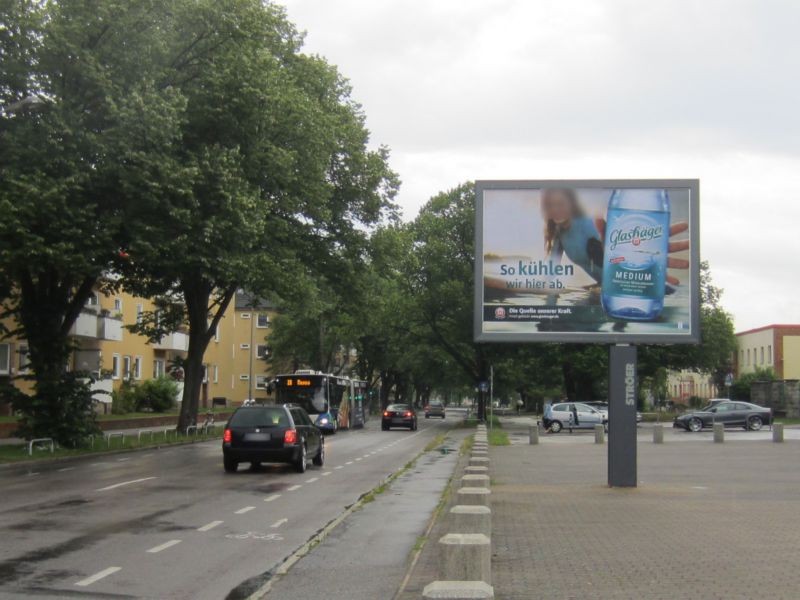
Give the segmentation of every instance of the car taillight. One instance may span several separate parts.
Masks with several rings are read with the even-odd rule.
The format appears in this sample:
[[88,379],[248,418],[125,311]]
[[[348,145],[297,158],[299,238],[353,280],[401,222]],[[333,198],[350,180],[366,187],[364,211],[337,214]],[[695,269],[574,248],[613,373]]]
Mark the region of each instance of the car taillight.
[[390,416],[390,412],[388,411],[384,411],[383,416],[387,417]]
[[297,443],[297,431],[294,429],[289,429],[285,431],[284,438],[284,444],[293,444]]
[[406,418],[407,417],[409,417],[413,416],[413,413],[409,411],[405,413]]
[[230,443],[232,440],[232,433],[230,429],[225,429],[223,435],[223,442],[226,443]]

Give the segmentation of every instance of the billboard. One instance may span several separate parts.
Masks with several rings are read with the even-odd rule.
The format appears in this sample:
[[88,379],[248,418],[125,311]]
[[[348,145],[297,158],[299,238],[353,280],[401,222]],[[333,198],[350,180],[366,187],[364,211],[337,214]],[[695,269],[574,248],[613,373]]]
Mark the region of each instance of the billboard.
[[509,342],[540,341],[614,343],[697,343],[699,339],[699,182],[695,180],[570,180],[562,181],[476,181],[475,341],[482,342]]

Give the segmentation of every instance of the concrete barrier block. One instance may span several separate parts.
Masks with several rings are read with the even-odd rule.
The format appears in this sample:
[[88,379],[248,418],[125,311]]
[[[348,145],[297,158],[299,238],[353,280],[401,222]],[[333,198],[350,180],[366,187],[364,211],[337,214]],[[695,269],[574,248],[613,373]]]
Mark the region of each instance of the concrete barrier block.
[[494,600],[495,597],[492,586],[482,581],[434,581],[426,586],[423,591],[423,598],[426,600]]
[[605,444],[605,430],[604,425],[600,424],[596,424],[594,428],[595,440],[595,444]]
[[714,443],[724,443],[724,425],[721,423],[713,423],[713,437]]
[[653,443],[658,444],[664,444],[664,429],[663,425],[658,424],[653,427]]
[[467,474],[461,477],[461,487],[490,487],[490,479],[488,475],[484,474]]
[[465,467],[465,474],[488,474],[488,470],[489,470],[487,466],[474,466],[470,465],[470,466]]
[[476,534],[448,533],[438,540],[441,553],[441,567],[440,572],[443,580],[452,581],[470,581],[477,580],[491,584],[491,543],[489,537],[483,534]]
[[469,460],[469,466],[487,466],[490,461],[489,457],[483,456],[472,456]]
[[529,445],[537,445],[539,442],[539,426],[538,424],[535,426],[529,426]]
[[490,537],[491,534],[491,510],[488,506],[478,505],[455,505],[449,510],[450,520],[448,529],[450,533],[480,533]]
[[457,498],[456,503],[462,505],[477,505],[488,506],[492,492],[487,487],[463,487],[457,490]]
[[784,424],[780,423],[774,423],[772,427],[772,436],[773,442],[778,443],[782,443],[784,440]]

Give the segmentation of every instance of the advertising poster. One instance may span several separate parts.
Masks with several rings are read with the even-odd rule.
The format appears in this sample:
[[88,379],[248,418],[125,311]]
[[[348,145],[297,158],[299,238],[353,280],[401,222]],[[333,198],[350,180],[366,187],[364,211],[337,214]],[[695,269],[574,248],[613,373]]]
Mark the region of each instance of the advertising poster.
[[698,313],[698,184],[697,180],[550,181],[546,182],[486,181],[476,183],[476,298],[475,341],[563,341],[619,343],[695,343],[699,340]]

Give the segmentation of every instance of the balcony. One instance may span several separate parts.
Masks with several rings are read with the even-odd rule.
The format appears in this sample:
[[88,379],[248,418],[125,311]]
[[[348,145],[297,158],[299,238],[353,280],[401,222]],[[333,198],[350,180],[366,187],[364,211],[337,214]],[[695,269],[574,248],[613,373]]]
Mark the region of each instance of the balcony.
[[188,335],[182,332],[173,332],[162,337],[160,341],[154,344],[154,348],[158,350],[168,350],[184,352],[188,351]]
[[94,311],[85,309],[81,311],[76,321],[73,325],[70,331],[70,335],[85,338],[98,338],[98,316]]
[[104,340],[115,341],[122,341],[123,335],[121,319],[109,317],[110,316],[100,316],[97,320],[97,337]]

